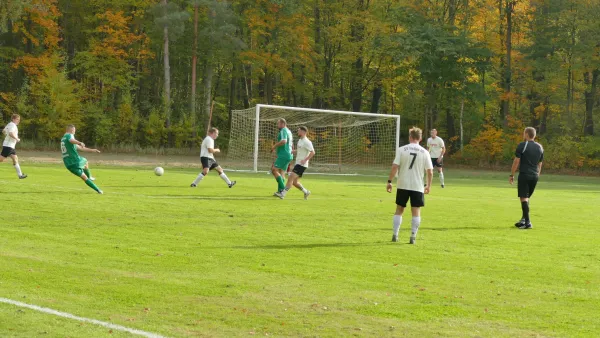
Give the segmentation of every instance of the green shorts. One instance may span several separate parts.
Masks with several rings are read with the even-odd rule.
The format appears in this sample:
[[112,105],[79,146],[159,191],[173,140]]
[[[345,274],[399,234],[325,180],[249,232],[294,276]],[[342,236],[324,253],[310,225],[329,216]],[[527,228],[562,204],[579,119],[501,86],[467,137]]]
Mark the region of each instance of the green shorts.
[[84,173],[83,170],[87,164],[88,160],[82,157],[81,157],[78,165],[66,167],[71,173],[79,177]]
[[274,167],[278,169],[285,170],[283,171],[287,170],[288,167],[293,158],[282,158],[278,157],[274,163]]

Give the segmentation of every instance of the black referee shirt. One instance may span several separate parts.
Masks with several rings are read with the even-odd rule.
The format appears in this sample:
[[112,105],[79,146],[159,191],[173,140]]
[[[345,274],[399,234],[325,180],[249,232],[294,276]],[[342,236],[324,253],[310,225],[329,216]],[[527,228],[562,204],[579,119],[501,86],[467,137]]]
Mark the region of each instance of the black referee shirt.
[[517,148],[515,154],[517,158],[520,158],[520,168],[519,170],[520,174],[524,174],[530,176],[538,176],[538,164],[543,161],[543,150],[542,146],[538,143],[534,141],[526,141],[520,143]]

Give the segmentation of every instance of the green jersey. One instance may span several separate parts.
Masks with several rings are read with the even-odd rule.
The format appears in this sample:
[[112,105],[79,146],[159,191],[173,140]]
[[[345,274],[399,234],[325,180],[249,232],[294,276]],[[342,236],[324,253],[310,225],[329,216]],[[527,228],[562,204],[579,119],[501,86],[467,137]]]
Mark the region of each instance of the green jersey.
[[79,165],[81,159],[78,153],[76,145],[71,143],[70,140],[74,138],[73,134],[66,133],[61,140],[61,149],[63,161],[66,167],[74,167]]
[[290,130],[286,126],[279,131],[277,140],[278,142],[285,139],[287,143],[277,148],[277,158],[284,158],[292,160],[293,158],[292,152],[293,136]]

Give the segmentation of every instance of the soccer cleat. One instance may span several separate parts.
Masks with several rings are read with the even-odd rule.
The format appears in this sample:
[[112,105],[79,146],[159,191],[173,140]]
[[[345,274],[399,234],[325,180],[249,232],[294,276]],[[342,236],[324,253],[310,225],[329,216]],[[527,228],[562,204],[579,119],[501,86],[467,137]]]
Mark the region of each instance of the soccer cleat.
[[526,224],[525,219],[521,219],[521,220],[516,223],[515,222],[515,227],[519,228],[520,227]]
[[237,182],[238,181],[233,181],[227,186],[230,188],[232,188]]
[[197,185],[193,183],[189,186],[193,188],[197,187]]
[[410,244],[415,244],[416,240],[416,237],[410,237],[409,245]]
[[102,190],[99,190],[98,193],[99,194],[103,195],[104,194]]
[[285,197],[282,192],[278,192],[274,194],[281,199],[285,199],[283,198]]
[[274,197],[279,197],[279,195],[277,195],[281,192],[279,191],[278,191],[274,193],[273,194]]
[[443,183],[441,186],[441,188],[444,188],[445,187]]
[[21,176],[20,174],[19,179],[24,179],[28,177],[28,175],[24,174],[22,175]]
[[531,229],[533,228],[531,223],[529,221],[529,223],[521,225],[520,227],[519,225],[519,229]]
[[307,190],[307,191],[304,195],[304,199],[307,200],[311,193],[311,191]]
[[88,178],[92,181],[95,181],[97,179],[95,177],[91,177],[91,176]]
[[392,242],[398,242],[398,240],[397,235],[393,235],[392,240]]

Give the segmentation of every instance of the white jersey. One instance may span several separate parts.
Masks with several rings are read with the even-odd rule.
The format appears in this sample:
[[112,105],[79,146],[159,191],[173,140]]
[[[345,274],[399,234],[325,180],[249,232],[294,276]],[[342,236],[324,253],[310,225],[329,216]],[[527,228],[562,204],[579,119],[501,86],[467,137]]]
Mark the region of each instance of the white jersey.
[[299,139],[297,144],[296,163],[298,165],[305,166],[303,167],[308,168],[308,160],[305,164],[301,164],[301,161],[305,159],[309,154],[310,152],[314,151],[314,148],[312,142],[306,137],[304,137]]
[[17,125],[13,122],[9,122],[6,126],[3,131],[3,132],[6,136],[4,141],[3,144],[4,147],[9,147],[14,149],[16,146],[17,141],[9,135],[10,132],[14,133],[14,134],[18,139],[18,130]]
[[429,169],[433,169],[433,167],[429,152],[424,148],[417,144],[407,144],[397,149],[395,159],[393,163],[399,165],[397,188],[405,190],[417,191],[423,193],[424,189],[423,179],[425,170]]
[[214,139],[209,136],[206,136],[201,145],[201,151],[200,156],[210,158],[214,160],[214,154],[209,152],[208,149],[214,149]]
[[431,158],[440,158],[440,157],[442,153],[442,148],[446,148],[443,140],[441,137],[437,136],[434,140],[432,137],[428,138],[427,142],[427,146],[430,152],[431,156]]

